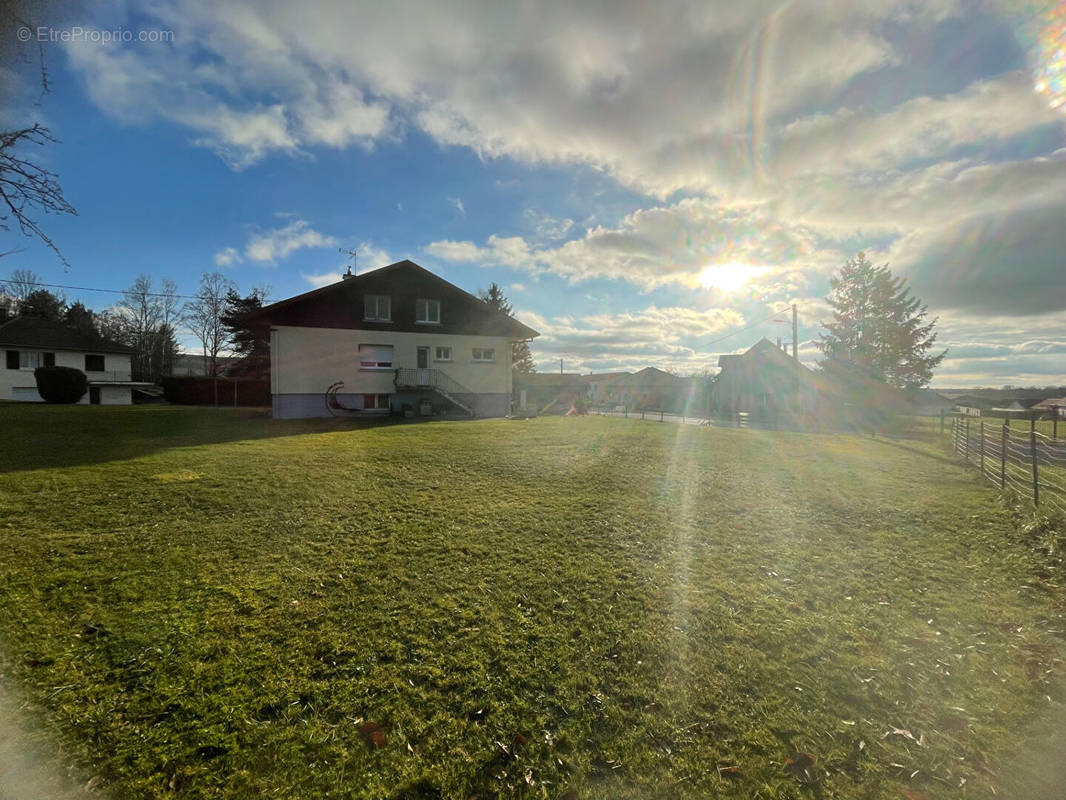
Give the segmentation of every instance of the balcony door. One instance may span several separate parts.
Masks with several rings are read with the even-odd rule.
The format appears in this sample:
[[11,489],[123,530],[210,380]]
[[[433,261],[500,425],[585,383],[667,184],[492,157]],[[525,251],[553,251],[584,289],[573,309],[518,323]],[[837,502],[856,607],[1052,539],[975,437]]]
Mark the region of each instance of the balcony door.
[[431,374],[429,368],[429,347],[423,347],[419,346],[416,351],[416,364],[418,372],[417,379],[417,384],[421,386],[428,386],[432,385]]

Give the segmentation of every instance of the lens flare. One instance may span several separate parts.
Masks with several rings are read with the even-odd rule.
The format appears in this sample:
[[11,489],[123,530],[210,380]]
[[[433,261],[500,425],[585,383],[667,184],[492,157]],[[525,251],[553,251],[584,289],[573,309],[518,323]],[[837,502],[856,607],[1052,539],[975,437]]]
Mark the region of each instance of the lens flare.
[[733,292],[745,286],[749,281],[765,272],[767,269],[738,263],[728,263],[707,266],[699,274],[697,280],[701,287],[708,289],[715,289],[725,292]]
[[1051,108],[1060,109],[1066,105],[1066,4],[1061,2],[1044,12],[1041,26],[1038,33],[1034,57],[1035,61],[1035,90],[1046,97]]

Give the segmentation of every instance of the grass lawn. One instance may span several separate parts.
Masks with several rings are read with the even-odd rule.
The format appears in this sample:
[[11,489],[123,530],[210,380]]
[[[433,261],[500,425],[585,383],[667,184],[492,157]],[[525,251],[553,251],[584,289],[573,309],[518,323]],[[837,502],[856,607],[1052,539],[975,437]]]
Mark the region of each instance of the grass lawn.
[[206,409],[2,406],[0,421],[0,673],[29,702],[42,735],[56,738],[80,774],[112,797],[601,798],[910,798],[1023,796],[1026,759],[1058,724],[1066,696],[1061,683],[1066,640],[1061,574],[1031,543],[988,485],[932,443],[693,427],[603,417],[361,426],[349,421],[274,422],[255,413]]

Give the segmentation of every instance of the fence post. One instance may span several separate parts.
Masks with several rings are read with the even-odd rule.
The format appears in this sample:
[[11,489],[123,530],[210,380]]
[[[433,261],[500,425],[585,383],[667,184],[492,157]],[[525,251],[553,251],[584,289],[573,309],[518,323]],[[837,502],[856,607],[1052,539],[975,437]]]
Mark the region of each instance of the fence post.
[[945,427],[945,409],[940,409],[940,433],[941,437],[944,433]]
[[660,422],[663,422],[664,420],[664,411],[662,410],[660,410]]
[[970,417],[966,416],[965,433],[965,439],[964,460],[969,461],[970,441]]
[[1032,465],[1033,487],[1033,498],[1035,507],[1039,505],[1038,459],[1037,454],[1036,443],[1035,420],[1034,427],[1030,432],[1031,457]]
[[980,422],[979,430],[980,432],[980,444],[979,448],[980,462],[980,470],[983,477],[985,474],[985,443],[984,422],[983,417]]
[[641,412],[641,420],[644,420],[645,418],[645,410],[642,409]]
[[1001,443],[1000,486],[1001,490],[1005,488],[1005,469],[1009,427],[1006,420],[1002,426]]

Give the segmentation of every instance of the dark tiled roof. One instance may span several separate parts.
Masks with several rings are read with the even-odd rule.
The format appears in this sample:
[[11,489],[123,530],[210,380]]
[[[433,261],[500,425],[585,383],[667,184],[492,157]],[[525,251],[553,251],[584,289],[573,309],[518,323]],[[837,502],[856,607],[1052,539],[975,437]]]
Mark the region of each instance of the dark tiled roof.
[[131,354],[133,349],[103,338],[93,332],[88,332],[68,326],[62,323],[33,317],[17,317],[0,326],[0,348],[31,348],[45,350],[67,350]]
[[[498,311],[474,296],[409,260],[405,260],[357,275],[272,304],[244,316],[249,322],[291,326],[380,330],[423,333],[432,330],[447,334],[506,335],[516,340],[536,338],[540,333],[515,319]],[[362,298],[367,294],[387,294],[396,298],[391,308],[394,319],[386,323],[362,319]],[[415,323],[415,300],[418,296],[446,300],[440,324],[432,329]]]

